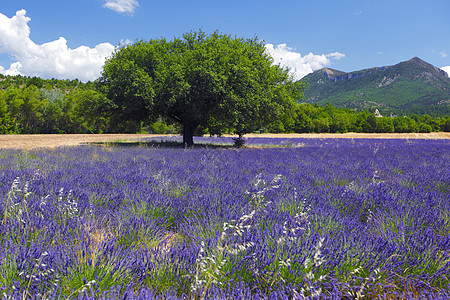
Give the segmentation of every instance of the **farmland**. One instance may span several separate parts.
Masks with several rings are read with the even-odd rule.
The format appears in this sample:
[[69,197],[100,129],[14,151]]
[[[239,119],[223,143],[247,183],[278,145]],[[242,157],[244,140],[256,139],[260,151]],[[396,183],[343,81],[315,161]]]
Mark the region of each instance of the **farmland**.
[[396,139],[364,139],[248,138],[248,148],[236,149],[229,147],[231,138],[195,138],[194,142],[202,146],[188,149],[171,146],[177,138],[148,137],[136,145],[113,144],[50,148],[0,150],[0,292],[4,298],[42,298],[151,299],[281,299],[438,298],[450,298],[450,140]]

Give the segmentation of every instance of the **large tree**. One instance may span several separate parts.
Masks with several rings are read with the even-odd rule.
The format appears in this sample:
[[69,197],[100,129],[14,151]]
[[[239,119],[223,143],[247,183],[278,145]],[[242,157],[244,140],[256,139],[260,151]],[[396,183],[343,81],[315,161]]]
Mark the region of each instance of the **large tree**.
[[100,88],[114,104],[114,112],[123,118],[138,121],[144,121],[150,117],[163,116],[168,117],[183,125],[183,143],[188,146],[193,145],[193,133],[198,126],[220,128],[226,128],[241,136],[265,126],[292,107],[296,99],[302,98],[304,85],[299,82],[294,82],[287,70],[273,64],[273,60],[265,50],[263,42],[256,39],[235,38],[216,32],[208,35],[200,31],[186,33],[181,37],[168,41],[164,39],[145,41],[138,41],[130,45],[119,47],[105,63],[102,75],[98,82]]

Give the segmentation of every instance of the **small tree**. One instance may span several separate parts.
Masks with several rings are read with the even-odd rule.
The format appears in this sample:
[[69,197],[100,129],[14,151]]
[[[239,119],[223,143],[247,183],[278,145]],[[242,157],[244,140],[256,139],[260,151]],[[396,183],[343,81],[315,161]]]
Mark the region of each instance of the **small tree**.
[[170,118],[183,125],[183,143],[187,146],[192,146],[194,130],[199,126],[221,128],[226,128],[240,136],[267,125],[286,110],[290,110],[296,99],[302,98],[304,85],[300,82],[295,83],[287,70],[273,64],[272,58],[268,55],[262,42],[255,39],[234,38],[215,32],[209,35],[200,31],[187,33],[170,41],[163,39],[137,42],[117,49],[113,55],[105,63],[102,75],[98,82],[100,88],[113,103],[115,113],[125,119],[144,121],[151,117],[162,116]]

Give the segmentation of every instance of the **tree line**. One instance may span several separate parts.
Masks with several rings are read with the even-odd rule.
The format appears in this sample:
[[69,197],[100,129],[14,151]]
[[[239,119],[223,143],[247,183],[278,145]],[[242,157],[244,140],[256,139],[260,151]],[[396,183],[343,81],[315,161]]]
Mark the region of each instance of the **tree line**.
[[[140,121],[126,120],[112,113],[113,107],[110,100],[100,91],[81,85],[68,89],[62,89],[53,85],[39,88],[33,84],[27,86],[26,82],[18,87],[13,85],[0,90],[0,134],[35,134],[58,133],[163,133],[182,134],[183,127],[169,118],[160,116]],[[376,117],[373,111],[366,110],[357,112],[349,109],[336,108],[329,104],[321,106],[304,103],[296,103],[293,107],[267,126],[258,128],[253,132],[288,133],[338,133],[353,132],[376,133],[399,133],[445,131],[450,132],[450,117],[432,117],[428,115],[418,115],[387,117]],[[233,127],[217,126],[199,126],[194,133],[198,135],[205,134],[223,134],[234,133]]]
[[449,131],[450,118],[446,117],[434,118],[428,115],[418,116],[381,117],[368,110],[358,112],[347,109],[337,109],[329,103],[322,107],[301,102],[308,84],[294,80],[289,74],[289,70],[274,64],[262,41],[255,37],[248,39],[217,33],[207,34],[201,31],[192,31],[170,41],[164,39],[141,41],[119,47],[106,61],[100,78],[94,82],[82,83],[78,80],[46,80],[36,77],[0,76],[0,133],[133,133],[140,132],[163,133],[183,133],[183,144],[192,146],[194,134],[219,134],[228,133],[237,134],[240,140],[244,134],[252,132],[294,133],[395,132],[416,132]]
[[420,116],[415,114],[408,116],[382,116],[378,114],[373,110],[356,111],[345,108],[335,108],[329,103],[323,106],[314,105],[307,103],[298,103],[292,111],[282,117],[268,127],[268,132],[279,133],[344,133],[348,132],[367,133],[414,133],[412,132],[424,133],[438,131],[450,131],[450,117],[438,117],[434,118],[428,115],[424,115]]

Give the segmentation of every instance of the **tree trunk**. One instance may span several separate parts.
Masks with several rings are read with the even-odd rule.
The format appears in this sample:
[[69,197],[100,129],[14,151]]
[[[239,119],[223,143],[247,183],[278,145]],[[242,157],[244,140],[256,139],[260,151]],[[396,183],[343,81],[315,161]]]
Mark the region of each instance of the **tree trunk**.
[[183,128],[183,143],[184,147],[192,147],[194,144],[193,139],[193,135],[195,130],[197,126],[189,125],[184,125]]

